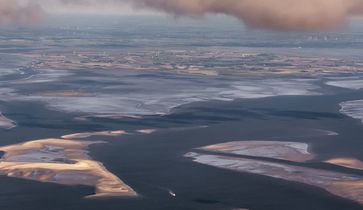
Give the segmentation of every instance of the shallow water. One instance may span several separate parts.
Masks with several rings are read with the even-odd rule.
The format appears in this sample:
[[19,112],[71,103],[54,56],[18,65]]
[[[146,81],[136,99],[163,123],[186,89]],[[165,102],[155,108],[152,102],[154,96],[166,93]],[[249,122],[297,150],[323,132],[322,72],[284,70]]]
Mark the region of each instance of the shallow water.
[[[315,159],[301,166],[329,170],[363,176],[363,171],[334,166],[323,162],[334,158],[347,157],[363,160],[362,122],[341,113],[339,103],[363,100],[363,91],[339,88],[326,85],[325,81],[335,81],[342,77],[360,79],[358,75],[336,72],[326,77],[306,75],[306,77],[274,76],[245,77],[184,75],[155,71],[148,72],[89,69],[67,70],[21,68],[24,64],[23,60],[18,62],[18,56],[1,54],[0,64],[5,70],[0,75],[0,109],[6,117],[17,122],[18,127],[8,130],[0,130],[0,145],[5,146],[36,139],[55,138],[74,133],[95,132],[111,130],[124,130],[132,134],[112,137],[93,136],[86,139],[94,141],[107,141],[107,144],[91,146],[90,157],[103,163],[107,169],[133,188],[141,196],[137,198],[84,199],[85,195],[93,194],[94,188],[82,186],[66,186],[0,176],[0,209],[12,210],[93,210],[146,209],[150,210],[191,209],[251,209],[256,210],[285,209],[304,210],[309,209],[328,210],[363,209],[361,205],[331,194],[317,187],[254,174],[239,173],[195,163],[183,155],[197,147],[241,140],[292,141],[310,144],[311,153],[317,154]],[[159,18],[149,19],[120,19],[116,21],[106,21],[101,18],[87,20],[89,27],[79,27],[84,20],[68,16],[66,21],[52,25],[58,20],[51,20],[48,25],[31,30],[24,28],[1,30],[2,42],[0,52],[13,53],[43,52],[48,50],[81,49],[128,51],[163,48],[171,49],[175,48],[212,50],[220,48],[228,48],[236,51],[319,57],[330,56],[349,60],[353,58],[359,61],[362,51],[361,22],[355,22],[349,33],[262,33],[258,31],[246,32],[237,20],[218,20],[218,31],[215,27],[215,20],[203,22],[204,27],[200,27],[200,20],[181,20],[177,22]],[[70,97],[50,96],[63,90],[85,93],[83,97]],[[24,39],[35,43],[35,46],[21,46],[10,43],[15,38]],[[361,108],[359,104],[347,109],[352,117],[359,115]],[[134,132],[141,129],[157,129],[152,134],[145,134]]]
[[[47,110],[43,104],[21,103],[7,107],[8,113],[19,113],[13,116],[22,126],[9,131],[2,131],[2,145],[12,144],[42,137],[54,137],[66,134],[108,128],[130,130],[146,128],[159,128],[160,131],[149,135],[135,135],[116,137],[94,137],[94,140],[107,140],[109,144],[91,146],[91,157],[104,163],[107,168],[135,189],[142,197],[134,199],[83,200],[83,196],[91,193],[92,189],[85,187],[69,187],[0,177],[0,181],[6,186],[11,184],[12,188],[11,198],[7,188],[0,188],[0,194],[4,196],[0,203],[9,209],[97,209],[101,208],[118,209],[122,206],[128,209],[231,209],[236,208],[269,209],[363,209],[358,205],[332,195],[324,191],[310,186],[247,174],[241,174],[199,165],[183,157],[184,154],[194,148],[212,144],[245,139],[285,140],[306,141],[311,144],[314,152],[323,158],[349,155],[359,159],[363,159],[361,152],[362,144],[359,137],[362,133],[361,125],[339,113],[338,101],[355,96],[348,94],[339,96],[321,96],[281,97],[247,100],[241,100],[234,102],[213,102],[197,103],[179,108],[169,115],[144,117],[144,119],[129,119],[109,120],[95,119],[83,122],[74,120],[75,115],[66,114]],[[324,129],[338,132],[339,136],[328,136],[314,135],[316,129]],[[191,130],[175,129],[162,129],[194,125],[209,125]],[[280,112],[288,103],[289,111]],[[175,193],[176,197],[170,197],[169,189]],[[23,204],[19,204],[16,200],[22,200]],[[50,203],[42,204],[47,199]],[[27,110],[20,114],[19,110]],[[327,105],[326,101],[334,102]],[[347,169],[337,169],[343,172]],[[308,101],[308,105],[301,103]],[[198,115],[193,114],[198,110]]]

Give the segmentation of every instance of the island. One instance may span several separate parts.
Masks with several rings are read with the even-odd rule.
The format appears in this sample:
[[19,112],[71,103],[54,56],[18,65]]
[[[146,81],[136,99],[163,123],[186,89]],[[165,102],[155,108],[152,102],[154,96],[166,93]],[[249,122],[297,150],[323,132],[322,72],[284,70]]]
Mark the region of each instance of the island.
[[93,160],[89,157],[87,149],[89,145],[104,143],[99,141],[81,141],[58,139],[41,139],[3,147],[0,147],[0,151],[6,152],[0,160],[0,175],[11,177],[33,180],[41,182],[47,182],[68,185],[83,185],[95,187],[95,193],[86,197],[88,198],[108,197],[123,196],[134,197],[138,195],[134,190],[123,182],[115,175],[106,169],[102,163]]

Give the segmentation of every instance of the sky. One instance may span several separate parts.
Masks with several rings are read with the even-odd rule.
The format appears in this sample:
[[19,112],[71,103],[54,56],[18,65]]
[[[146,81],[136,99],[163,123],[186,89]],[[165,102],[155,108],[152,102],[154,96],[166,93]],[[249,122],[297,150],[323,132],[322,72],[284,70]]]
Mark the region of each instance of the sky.
[[258,28],[285,31],[326,31],[339,29],[347,23],[350,17],[363,14],[363,0],[0,0],[0,25],[25,24],[30,24],[35,23],[45,18],[50,14],[61,13],[116,14],[122,15],[127,14],[169,14],[172,16],[184,16],[199,17],[212,14],[222,14],[235,17],[239,19],[249,28]]

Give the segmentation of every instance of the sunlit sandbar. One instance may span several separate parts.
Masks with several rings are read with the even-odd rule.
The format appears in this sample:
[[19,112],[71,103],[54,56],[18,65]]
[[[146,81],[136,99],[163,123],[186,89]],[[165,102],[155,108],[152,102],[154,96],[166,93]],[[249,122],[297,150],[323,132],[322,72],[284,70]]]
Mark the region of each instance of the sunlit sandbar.
[[289,181],[298,182],[322,188],[329,192],[338,196],[358,202],[363,204],[363,177],[349,174],[319,169],[310,168],[272,162],[232,157],[217,155],[210,155],[195,153],[189,153],[185,155],[191,158],[196,162],[224,169],[232,170],[243,173],[250,173],[281,179]]
[[41,140],[37,140],[15,145],[0,147],[0,151],[6,152],[0,161],[0,175],[44,182],[56,183],[66,185],[83,185],[95,187],[95,194],[87,196],[88,198],[101,197],[128,196],[137,196],[136,192],[104,167],[102,163],[92,160],[88,155],[87,149],[89,145],[103,142],[80,141],[57,139],[45,139]]
[[351,158],[334,158],[336,159],[331,159],[324,162],[344,167],[349,168],[361,170],[363,170],[363,162],[357,159]]
[[308,148],[308,144],[304,143],[294,142],[268,141],[235,141],[231,142],[213,145],[199,148],[206,151],[210,151],[228,153],[248,156],[272,158],[293,161],[299,162],[303,162],[314,158],[313,154],[309,153]]
[[[237,141],[207,146],[198,148],[193,152],[188,153],[184,156],[190,158],[195,162],[212,166],[244,173],[248,173],[261,175],[310,185],[322,188],[335,195],[358,202],[363,204],[363,176],[347,173],[339,172],[332,170],[313,168],[302,166],[297,164],[314,158],[314,154],[309,153],[307,144],[303,143],[267,141]],[[339,158],[326,161],[328,163],[350,168],[363,169],[363,163],[358,160],[350,158]],[[271,158],[267,160],[257,160],[256,157]],[[291,162],[284,163],[280,160],[287,160]]]
[[78,133],[66,135],[65,135],[60,138],[67,139],[77,139],[86,138],[94,136],[107,136],[114,137],[123,135],[127,134],[127,132],[122,130],[116,130],[114,131],[108,131],[92,132]]

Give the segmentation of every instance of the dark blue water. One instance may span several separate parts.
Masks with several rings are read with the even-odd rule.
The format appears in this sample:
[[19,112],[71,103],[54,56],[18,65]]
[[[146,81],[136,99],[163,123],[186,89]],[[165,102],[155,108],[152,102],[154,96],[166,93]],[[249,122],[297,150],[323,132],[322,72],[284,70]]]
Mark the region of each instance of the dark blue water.
[[[338,102],[363,96],[361,92],[333,96],[303,97],[281,97],[253,100],[242,100],[234,102],[202,103],[189,105],[179,108],[172,114],[163,117],[151,116],[141,120],[96,120],[81,123],[73,119],[78,116],[46,110],[42,104],[25,103],[3,104],[7,114],[19,123],[20,127],[7,131],[1,131],[1,145],[12,144],[32,139],[55,137],[74,132],[108,129],[121,129],[132,130],[142,128],[155,127],[162,130],[151,135],[136,135],[112,138],[93,138],[97,140],[107,140],[108,144],[91,146],[91,157],[104,163],[106,167],[134,188],[142,197],[135,199],[118,199],[88,200],[81,197],[92,192],[92,188],[77,186],[69,187],[10,178],[0,177],[1,186],[0,191],[0,206],[5,209],[39,210],[60,209],[167,209],[232,209],[236,208],[267,209],[330,209],[363,209],[353,202],[342,199],[314,187],[260,176],[233,172],[197,164],[183,157],[185,153],[196,147],[234,140],[255,139],[304,141],[312,144],[315,152],[324,158],[348,155],[363,160],[361,150],[363,143],[360,138],[363,134],[362,126],[359,121],[348,118],[338,112]],[[313,129],[324,129],[338,132],[340,136],[315,136],[306,134],[313,133]],[[185,130],[172,128],[198,126],[208,124],[208,128],[187,129]],[[176,198],[169,196],[168,189],[178,194]],[[319,164],[314,166],[333,169]]]
[[[137,191],[142,196],[134,199],[125,198],[115,199],[89,200],[82,198],[93,192],[93,188],[80,186],[67,186],[16,179],[0,176],[0,208],[7,210],[116,210],[124,209],[173,210],[203,209],[207,210],[247,208],[255,210],[311,210],[344,210],[363,209],[360,205],[330,194],[323,190],[315,187],[256,175],[237,173],[194,163],[182,156],[196,147],[235,140],[291,140],[311,143],[314,151],[318,156],[318,160],[308,166],[326,168],[336,170],[344,170],[319,163],[319,159],[348,156],[363,160],[362,142],[363,131],[361,122],[340,114],[338,104],[343,101],[363,99],[363,91],[344,91],[326,87],[333,94],[322,96],[298,96],[275,97],[262,99],[238,100],[234,102],[209,102],[189,104],[175,109],[172,113],[162,116],[146,116],[140,119],[117,119],[91,118],[87,121],[75,120],[84,114],[52,111],[40,102],[0,100],[0,109],[4,115],[17,122],[19,126],[11,130],[0,130],[0,145],[7,145],[42,138],[56,138],[62,135],[71,133],[119,129],[132,130],[147,128],[157,128],[161,131],[150,135],[135,135],[112,138],[97,138],[93,140],[106,140],[108,144],[91,146],[91,157],[105,164],[106,168],[115,174]],[[328,33],[286,33],[259,31],[248,31],[238,20],[220,17],[201,20],[181,19],[174,20],[157,17],[96,17],[92,19],[76,16],[70,17],[52,17],[46,24],[32,28],[7,28],[0,31],[2,43],[0,52],[26,52],[30,50],[61,49],[86,48],[128,50],[163,48],[167,49],[182,48],[190,49],[199,48],[236,48],[300,54],[317,56],[332,55],[342,57],[359,56],[363,47],[362,22],[355,19],[347,30]],[[56,90],[62,88],[72,88],[72,82],[61,81],[47,85],[20,86],[19,91],[25,92],[29,91]],[[79,84],[96,90],[110,84],[99,81],[81,80]],[[339,136],[314,136],[314,129],[322,129],[337,132]],[[6,44],[14,39],[24,39],[33,43],[29,45]],[[158,78],[159,74],[149,73],[142,76],[152,79]],[[209,128],[181,129],[174,128],[201,126],[205,125]],[[16,79],[19,75],[10,75],[1,82]],[[84,76],[96,76],[88,71],[78,74]],[[170,196],[169,189],[176,193],[176,197]]]

